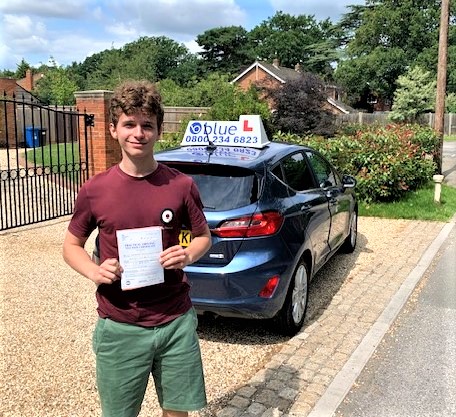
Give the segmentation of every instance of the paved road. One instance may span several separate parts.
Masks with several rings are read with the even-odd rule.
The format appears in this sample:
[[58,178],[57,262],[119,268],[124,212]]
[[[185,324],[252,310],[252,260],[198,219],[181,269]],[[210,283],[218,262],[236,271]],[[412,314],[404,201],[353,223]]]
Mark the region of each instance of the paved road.
[[443,174],[445,177],[444,182],[452,186],[456,186],[456,141],[452,141],[450,142],[444,142],[443,149]]
[[420,417],[429,416],[448,417],[456,415],[456,334],[454,327],[456,320],[456,230],[454,227],[427,275],[415,291],[399,317],[361,374],[353,388],[337,411],[336,416],[365,417]]

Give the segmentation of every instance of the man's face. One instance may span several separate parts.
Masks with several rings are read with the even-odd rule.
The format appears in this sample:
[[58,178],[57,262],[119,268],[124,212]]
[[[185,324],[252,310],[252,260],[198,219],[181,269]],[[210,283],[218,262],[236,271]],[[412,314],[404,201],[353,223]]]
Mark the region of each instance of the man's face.
[[157,125],[157,119],[155,115],[151,116],[147,116],[140,112],[128,116],[122,113],[116,126],[110,123],[110,132],[113,138],[118,141],[123,153],[132,158],[150,157],[153,153],[153,149],[155,142],[159,139],[161,132]]

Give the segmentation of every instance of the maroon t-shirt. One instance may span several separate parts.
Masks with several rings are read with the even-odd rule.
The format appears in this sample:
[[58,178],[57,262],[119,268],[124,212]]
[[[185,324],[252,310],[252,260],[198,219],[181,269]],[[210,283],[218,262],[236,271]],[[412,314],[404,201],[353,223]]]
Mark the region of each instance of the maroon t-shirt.
[[[203,233],[207,223],[203,211],[199,193],[192,178],[160,163],[157,169],[150,175],[140,178],[130,176],[122,171],[117,165],[91,178],[83,185],[78,194],[72,219],[69,225],[69,231],[74,235],[81,238],[88,237],[97,227],[99,231],[100,251],[100,263],[107,258],[118,258],[116,230],[156,226],[162,226],[163,244],[164,249],[177,244],[180,230],[183,225],[195,234]],[[183,270],[165,270],[165,279],[164,283],[126,291],[122,291],[119,280],[111,284],[102,284],[97,289],[98,313],[102,318],[149,327],[163,324],[185,313],[191,306],[188,282]]]

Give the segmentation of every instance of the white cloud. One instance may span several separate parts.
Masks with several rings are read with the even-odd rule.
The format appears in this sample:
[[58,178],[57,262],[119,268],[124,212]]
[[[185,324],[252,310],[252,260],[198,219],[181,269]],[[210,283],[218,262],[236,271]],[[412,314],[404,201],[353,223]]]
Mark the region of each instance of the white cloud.
[[2,23],[2,34],[5,44],[16,54],[23,54],[33,49],[36,52],[45,52],[48,44],[46,27],[43,22],[35,21],[28,16],[4,15]]
[[188,49],[191,53],[197,53],[202,51],[203,50],[198,44],[195,40],[191,40],[193,41],[185,42],[184,43],[184,44]]
[[[176,0],[156,0],[153,4],[147,0],[130,0],[128,8],[130,15],[137,18],[137,23],[141,32],[156,35],[166,35],[178,41],[182,41],[192,38],[208,29],[215,27],[237,25],[244,26],[246,21],[246,13],[232,0],[188,0],[184,2]],[[118,16],[125,20],[125,14],[122,1],[118,0],[112,3],[114,7],[113,9]]]
[[89,8],[87,6],[94,2],[94,0],[60,0],[57,2],[54,0],[36,0],[32,1],[28,0],[9,0],[0,2],[0,12],[7,14],[23,14],[35,16],[74,18],[79,18],[85,16]]
[[140,36],[137,30],[137,25],[132,24],[131,22],[127,23],[120,23],[116,22],[114,25],[110,25],[106,28],[106,32],[112,34],[117,38],[124,39],[134,39]]
[[[307,15],[314,15],[317,21],[329,18],[334,22],[339,20],[340,16],[350,10],[346,6],[348,1],[344,0],[307,0],[303,1],[287,0],[270,0],[270,3],[275,10],[280,10],[286,13],[294,15],[304,14]],[[365,0],[350,0],[348,4],[365,4]]]

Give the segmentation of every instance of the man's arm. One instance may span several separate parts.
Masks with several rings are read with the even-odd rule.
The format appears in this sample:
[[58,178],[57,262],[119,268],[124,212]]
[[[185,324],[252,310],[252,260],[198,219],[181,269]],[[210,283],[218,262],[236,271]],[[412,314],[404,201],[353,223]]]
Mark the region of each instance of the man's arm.
[[101,284],[111,284],[115,281],[120,279],[121,272],[121,268],[118,260],[113,258],[107,259],[100,265],[97,265],[91,258],[84,248],[87,238],[80,238],[67,231],[65,237],[63,245],[63,257],[66,263],[77,272],[94,282],[97,286]]
[[172,246],[163,251],[160,256],[160,262],[165,269],[182,269],[186,266],[195,262],[203,256],[211,246],[211,235],[208,227],[206,224],[205,230],[201,233],[193,237],[188,247],[183,248],[179,245]]

